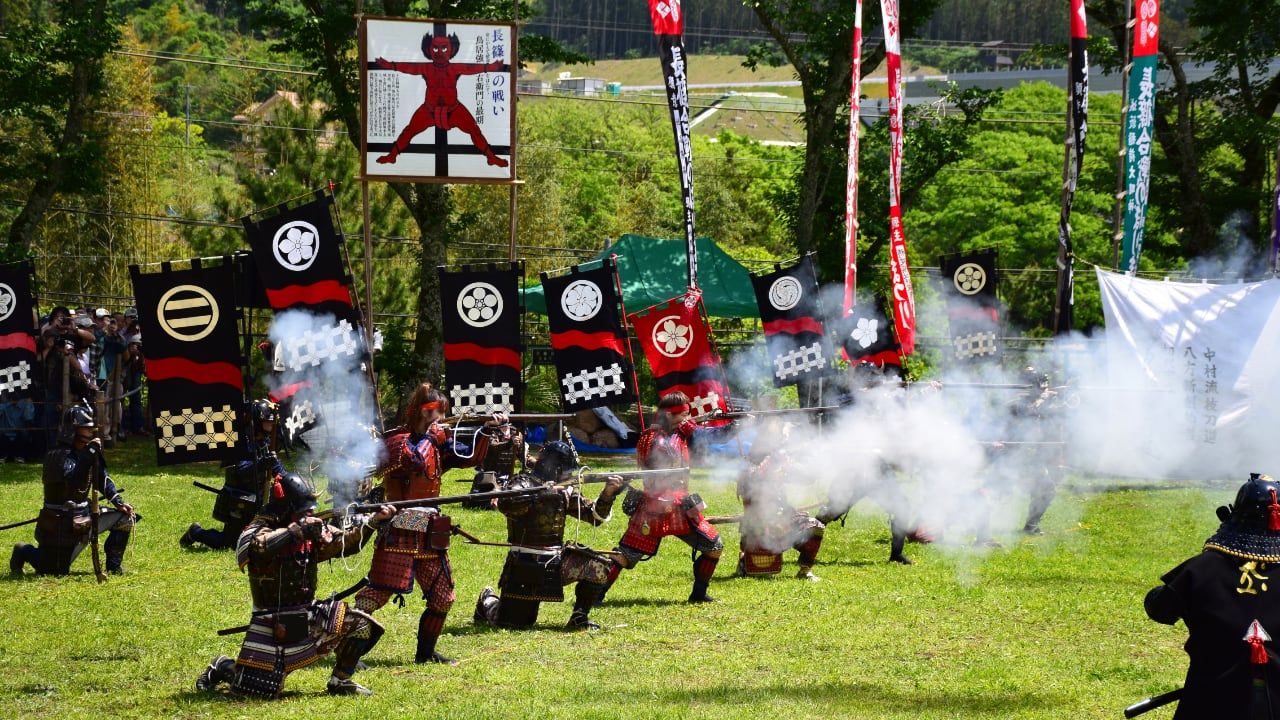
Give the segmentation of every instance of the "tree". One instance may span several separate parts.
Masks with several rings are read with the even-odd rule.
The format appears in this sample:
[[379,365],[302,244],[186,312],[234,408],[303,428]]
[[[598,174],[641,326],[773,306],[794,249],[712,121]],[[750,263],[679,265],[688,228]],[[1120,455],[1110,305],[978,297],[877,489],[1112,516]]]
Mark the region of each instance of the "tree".
[[[1186,26],[1167,16],[1161,19],[1159,48],[1162,68],[1172,77],[1172,85],[1157,95],[1155,125],[1157,142],[1163,151],[1164,167],[1153,167],[1152,202],[1177,208],[1183,253],[1193,258],[1231,250],[1221,248],[1223,230],[1244,214],[1244,233],[1258,242],[1265,237],[1268,165],[1280,131],[1276,113],[1280,106],[1280,72],[1270,62],[1280,54],[1280,33],[1276,33],[1275,18],[1280,15],[1280,0],[1251,0],[1228,4],[1207,0],[1195,0],[1187,9]],[[1090,0],[1087,10],[1107,27],[1118,48],[1124,45],[1126,20],[1123,0]],[[1188,63],[1215,62],[1215,71],[1205,80],[1189,81],[1183,67]],[[1163,173],[1176,178],[1176,183],[1160,183]]]
[[[803,94],[806,147],[803,168],[799,171],[796,204],[790,215],[797,251],[805,253],[837,240],[844,232],[838,223],[817,221],[818,217],[834,218],[843,216],[843,198],[837,207],[823,204],[824,191],[834,184],[843,187],[847,157],[837,150],[845,146],[847,136],[837,132],[841,110],[847,108],[852,74],[851,56],[853,25],[852,3],[832,0],[744,0],[777,45],[758,45],[747,59],[749,68],[763,61],[778,65],[777,49],[795,70]],[[901,4],[901,35],[911,36],[926,21],[941,0],[924,0]],[[861,72],[865,78],[885,59],[885,47],[882,39],[863,49]],[[863,28],[877,28],[881,21],[879,4],[871,0],[864,4]],[[843,259],[837,264],[821,263],[822,275],[833,278],[843,265]]]
[[[327,104],[326,119],[336,120],[346,131],[348,140],[358,147],[362,133],[359,115],[359,60],[356,45],[356,0],[297,0],[293,2],[254,0],[249,4],[259,26],[274,36],[273,50],[300,55],[303,62],[316,73],[316,88]],[[443,369],[440,293],[437,267],[446,263],[446,250],[461,229],[448,185],[392,183],[388,184],[414,220],[419,234],[419,281],[415,351],[422,360],[426,376],[438,379]],[[493,0],[426,0],[425,6],[402,0],[364,3],[364,13],[403,18],[412,10],[425,10],[425,17],[467,19],[511,19],[512,3]],[[587,60],[583,57],[562,51],[554,44],[531,37],[521,37],[521,54],[524,59],[556,59],[575,62]],[[532,14],[528,3],[520,3],[520,14],[525,18]]]
[[97,98],[104,85],[104,57],[118,44],[119,34],[114,13],[109,12],[107,0],[62,0],[46,5],[36,3],[24,17],[4,17],[0,32],[0,122],[6,131],[0,138],[0,181],[27,186],[25,202],[9,228],[8,252],[20,256],[28,253],[40,223],[57,193],[92,191],[101,185],[102,151],[92,118]]

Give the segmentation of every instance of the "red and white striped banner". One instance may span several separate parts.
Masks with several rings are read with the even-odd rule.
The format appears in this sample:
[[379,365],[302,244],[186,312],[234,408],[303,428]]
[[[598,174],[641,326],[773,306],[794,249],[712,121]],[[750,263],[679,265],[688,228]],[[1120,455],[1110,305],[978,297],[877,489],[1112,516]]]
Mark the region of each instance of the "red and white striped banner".
[[889,193],[890,211],[890,262],[891,268],[894,318],[902,355],[906,356],[914,353],[915,325],[915,305],[903,228],[900,201],[900,188],[903,147],[903,84],[899,36],[899,0],[881,0],[885,39],[889,97],[890,161]]
[[852,68],[848,149],[848,161],[846,185],[845,242],[846,248],[843,302],[843,315],[847,316],[852,313],[855,300],[856,283],[857,195],[859,144],[862,11],[862,0],[854,0],[855,9],[852,50]]

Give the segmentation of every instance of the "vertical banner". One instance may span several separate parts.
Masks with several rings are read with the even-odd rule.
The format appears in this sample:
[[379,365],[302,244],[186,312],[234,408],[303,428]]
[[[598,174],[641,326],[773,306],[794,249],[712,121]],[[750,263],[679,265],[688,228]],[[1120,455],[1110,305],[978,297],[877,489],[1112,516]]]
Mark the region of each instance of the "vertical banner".
[[196,260],[189,270],[170,270],[166,265],[161,273],[142,274],[136,265],[130,268],[139,316],[147,329],[143,352],[152,420],[154,424],[158,466],[212,460],[235,462],[240,456],[238,427],[244,398],[232,262],[228,260],[218,267],[204,268]]
[[1071,211],[1085,152],[1087,127],[1088,89],[1087,26],[1084,0],[1072,0],[1069,56],[1069,104],[1062,202],[1058,231],[1057,284],[1054,325],[1054,334],[1064,334],[1071,330],[1073,323],[1074,300],[1073,255],[1070,220]]
[[903,357],[914,353],[915,333],[915,304],[903,227],[900,200],[901,171],[904,140],[903,115],[903,95],[904,87],[901,67],[899,9],[898,0],[881,0],[885,39],[889,100],[890,158],[889,187],[890,217],[890,257],[894,318]]
[[1121,270],[1129,275],[1136,272],[1144,238],[1154,136],[1154,114],[1157,75],[1159,0],[1140,0],[1136,5],[1136,21],[1128,91],[1129,103],[1125,119],[1125,213],[1122,246]]
[[994,249],[944,256],[940,261],[940,265],[953,349],[952,359],[961,362],[998,359],[1002,351],[999,339],[999,314],[996,290],[997,276],[997,254]]
[[795,266],[786,269],[776,265],[774,272],[751,277],[764,330],[767,352],[773,368],[773,383],[777,388],[824,376],[833,366],[832,349],[821,321],[822,313],[817,277],[810,257],[805,255]]
[[503,266],[492,264],[483,269],[466,266],[459,271],[450,271],[443,267],[439,268],[446,382],[453,411],[460,413],[489,414],[496,412],[511,413],[521,410],[522,379],[520,319],[523,311],[518,283],[524,269],[520,263],[510,263]]
[[358,327],[360,321],[350,291],[351,278],[347,272],[341,249],[343,237],[336,229],[332,217],[333,197],[319,193],[314,200],[265,218],[245,217],[242,221],[268,304],[278,314],[293,309],[331,318],[324,322],[302,324],[281,343],[283,371],[300,372],[340,358],[356,358],[364,349],[364,338]]
[[542,274],[553,356],[559,382],[559,393],[563,409],[568,412],[614,404],[632,403],[638,398],[632,386],[633,370],[626,347],[627,339],[619,314],[621,300],[616,290],[616,265],[607,259],[601,268],[582,272],[576,265],[568,274],[553,278]]
[[882,367],[888,366],[901,367],[900,346],[895,337],[892,324],[888,317],[883,297],[877,296],[874,302],[855,303],[852,313],[844,318],[838,336],[851,365],[867,363]]
[[711,330],[704,313],[701,298],[695,295],[674,298],[629,316],[652,371],[659,397],[675,391],[684,392],[691,400],[691,413],[694,420],[718,411],[727,411],[729,394],[720,360],[711,338]]
[[515,37],[515,26],[507,23],[461,22],[428,19],[368,18],[362,23],[360,37],[361,108],[362,116],[361,161],[362,179],[452,183],[509,183],[515,180]]
[[850,98],[848,152],[846,183],[845,232],[845,273],[842,314],[848,316],[852,311],[855,300],[857,267],[856,262],[858,173],[859,151],[861,49],[862,21],[862,0],[854,0],[855,7],[852,48],[852,65]]
[[28,261],[0,266],[0,401],[8,401],[26,397],[32,384],[36,357],[34,302],[31,290],[32,267]]
[[697,258],[694,228],[693,174],[687,84],[687,60],[682,39],[683,23],[681,0],[649,0],[652,25],[660,47],[662,69],[675,140],[676,153],[680,177],[688,269],[688,287],[697,288]]

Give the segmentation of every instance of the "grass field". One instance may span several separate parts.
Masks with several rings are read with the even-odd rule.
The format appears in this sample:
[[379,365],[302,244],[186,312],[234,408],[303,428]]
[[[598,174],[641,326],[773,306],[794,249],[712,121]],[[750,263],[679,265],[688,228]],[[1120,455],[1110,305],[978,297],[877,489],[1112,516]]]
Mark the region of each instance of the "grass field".
[[[1152,624],[1141,611],[1142,596],[1160,574],[1193,553],[1215,525],[1211,507],[1227,501],[1233,490],[1078,487],[1058,495],[1041,538],[1004,538],[1004,547],[980,554],[937,546],[907,546],[914,567],[887,564],[888,523],[874,506],[827,532],[814,583],[794,581],[794,553],[788,553],[784,576],[772,580],[732,579],[737,529],[723,525],[727,549],[711,590],[721,603],[689,607],[690,557],[685,545],[669,539],[658,557],[623,575],[594,617],[606,627],[594,633],[561,633],[570,606],[545,603],[536,631],[515,632],[474,628],[469,620],[477,593],[499,575],[504,550],[455,544],[451,552],[459,596],[439,647],[462,662],[457,668],[412,664],[420,597],[410,597],[405,610],[389,605],[377,614],[389,633],[366,659],[371,668],[356,677],[378,693],[370,698],[330,698],[322,692],[330,660],[290,675],[285,699],[269,703],[193,692],[193,678],[216,653],[235,654],[239,637],[217,637],[215,630],[244,623],[249,607],[247,584],[228,553],[180,550],[176,540],[191,520],[207,521],[213,497],[191,486],[192,479],[218,484],[215,468],[155,469],[150,448],[136,442],[107,453],[116,479],[145,518],[135,531],[123,576],[95,585],[87,550],[70,578],[4,578],[4,630],[0,638],[0,718],[132,717],[241,718],[380,717],[483,718],[1116,718],[1127,703],[1181,684],[1185,630]],[[0,465],[2,522],[29,517],[40,504],[39,465]],[[322,592],[344,589],[364,575],[369,552],[322,569]],[[499,514],[457,509],[454,520],[484,539],[503,540]],[[737,511],[732,489],[694,480],[714,514]],[[619,511],[603,529],[582,528],[580,541],[612,548],[626,521]],[[5,532],[3,549],[32,537],[27,527]]]

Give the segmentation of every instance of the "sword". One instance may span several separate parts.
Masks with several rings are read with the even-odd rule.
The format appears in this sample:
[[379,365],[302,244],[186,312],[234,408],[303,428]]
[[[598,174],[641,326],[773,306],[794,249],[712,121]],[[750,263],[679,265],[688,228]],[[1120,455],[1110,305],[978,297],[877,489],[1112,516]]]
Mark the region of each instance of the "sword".
[[0,531],[23,526],[35,523],[38,521],[38,517],[22,521],[12,523],[0,526]]
[[1179,688],[1174,690],[1158,695],[1144,699],[1125,708],[1123,712],[1125,718],[1130,719],[1150,711],[1179,700],[1184,691],[1184,688]]

